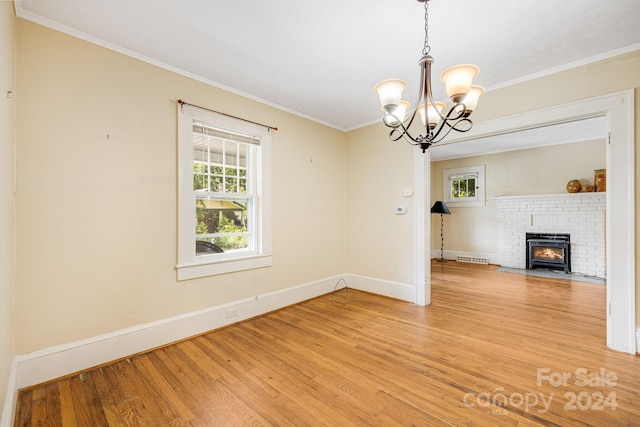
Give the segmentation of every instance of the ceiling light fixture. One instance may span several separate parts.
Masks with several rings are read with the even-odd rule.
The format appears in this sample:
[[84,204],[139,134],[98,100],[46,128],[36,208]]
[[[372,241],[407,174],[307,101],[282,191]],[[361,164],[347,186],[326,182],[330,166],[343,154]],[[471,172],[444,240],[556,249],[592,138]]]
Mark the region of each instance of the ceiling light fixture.
[[[419,62],[421,69],[419,96],[416,102],[417,107],[410,114],[405,121],[405,116],[410,107],[409,103],[401,100],[402,93],[406,87],[406,82],[400,79],[389,79],[379,82],[375,87],[375,92],[379,95],[382,108],[384,113],[383,122],[386,126],[392,128],[389,137],[392,141],[397,141],[403,138],[409,143],[420,147],[423,153],[432,145],[442,140],[453,130],[460,132],[466,132],[471,129],[473,124],[469,117],[476,107],[479,98],[485,91],[484,87],[472,85],[472,79],[479,73],[479,69],[476,65],[466,64],[459,65],[448,68],[441,73],[440,78],[445,84],[447,94],[453,103],[444,113],[446,105],[441,102],[434,102],[431,83],[431,66],[434,59],[429,55],[430,49],[428,35],[428,6],[429,0],[417,0],[425,4],[425,35],[423,56]],[[416,114],[419,114],[426,131],[424,135],[413,136],[409,133],[409,129],[415,118]],[[427,111],[425,115],[425,104]]]

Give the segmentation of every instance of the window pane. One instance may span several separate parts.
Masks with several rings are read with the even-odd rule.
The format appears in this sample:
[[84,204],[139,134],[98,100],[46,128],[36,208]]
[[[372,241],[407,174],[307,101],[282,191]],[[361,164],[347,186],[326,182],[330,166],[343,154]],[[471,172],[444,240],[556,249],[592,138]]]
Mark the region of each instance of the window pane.
[[474,206],[485,206],[485,187],[484,166],[470,166],[451,169],[444,169],[442,173],[443,177],[442,183],[445,202],[451,202],[453,207]]
[[249,248],[248,211],[248,201],[213,197],[204,193],[247,194],[247,159],[250,147],[246,144],[225,139],[216,135],[211,135],[199,128],[199,133],[194,127],[193,168],[193,189],[199,192],[196,203],[196,255],[205,255]]
[[[248,200],[230,200],[211,198],[201,198],[196,201],[196,241],[206,243],[196,243],[196,254],[208,254],[248,248],[248,227],[249,219]],[[216,248],[210,245],[218,246]]]
[[194,190],[200,191],[247,194],[247,188],[247,161],[251,146],[245,143],[229,140],[203,132],[203,127],[194,127],[193,168],[194,177],[193,182]]
[[238,188],[238,180],[234,177],[227,177],[225,180],[225,192],[230,193],[239,193]]
[[472,178],[462,177],[463,178],[458,178],[451,181],[451,199],[459,199],[476,198],[476,179]]
[[198,164],[193,164],[193,190],[196,191],[207,190],[206,181],[206,176],[202,172],[202,165]]
[[475,178],[472,178],[468,180],[468,193],[467,197],[471,197],[469,198],[475,197],[476,184],[475,183]]

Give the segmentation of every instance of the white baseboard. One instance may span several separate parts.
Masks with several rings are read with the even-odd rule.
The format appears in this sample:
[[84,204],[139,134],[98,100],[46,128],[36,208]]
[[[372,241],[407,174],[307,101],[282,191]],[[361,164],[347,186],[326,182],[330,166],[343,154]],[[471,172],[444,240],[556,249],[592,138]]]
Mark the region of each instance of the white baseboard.
[[321,280],[242,300],[120,330],[114,332],[45,349],[16,357],[16,377],[12,391],[41,383],[165,345],[275,310],[315,297],[332,292],[336,284],[344,276],[336,276]]
[[344,276],[349,287],[360,290],[393,298],[412,302],[416,302],[416,290],[415,286],[406,284],[357,275],[349,274]]
[[638,329],[636,329],[636,353],[640,354],[640,328]]
[[11,427],[14,425],[15,411],[17,403],[18,392],[17,377],[18,361],[17,357],[13,357],[12,363],[8,381],[4,404],[0,420],[0,427]]

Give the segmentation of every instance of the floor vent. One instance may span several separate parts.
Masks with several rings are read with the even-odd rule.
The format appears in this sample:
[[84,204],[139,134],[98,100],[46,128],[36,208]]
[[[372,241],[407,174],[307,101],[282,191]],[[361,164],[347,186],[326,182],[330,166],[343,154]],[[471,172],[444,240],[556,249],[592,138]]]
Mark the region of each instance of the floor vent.
[[489,260],[486,258],[477,257],[461,256],[457,256],[457,262],[471,263],[478,264],[485,264],[485,265],[489,263]]

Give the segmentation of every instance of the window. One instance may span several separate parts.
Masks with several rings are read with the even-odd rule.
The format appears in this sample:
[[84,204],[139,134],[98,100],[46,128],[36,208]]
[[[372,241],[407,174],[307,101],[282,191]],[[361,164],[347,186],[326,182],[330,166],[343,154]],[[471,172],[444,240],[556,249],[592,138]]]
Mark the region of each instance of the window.
[[178,280],[182,280],[267,266],[271,266],[271,223],[270,134],[264,127],[181,104],[178,114]]
[[448,205],[456,207],[485,206],[484,173],[484,165],[480,166],[464,167],[460,168],[443,170],[443,192],[445,201]]

